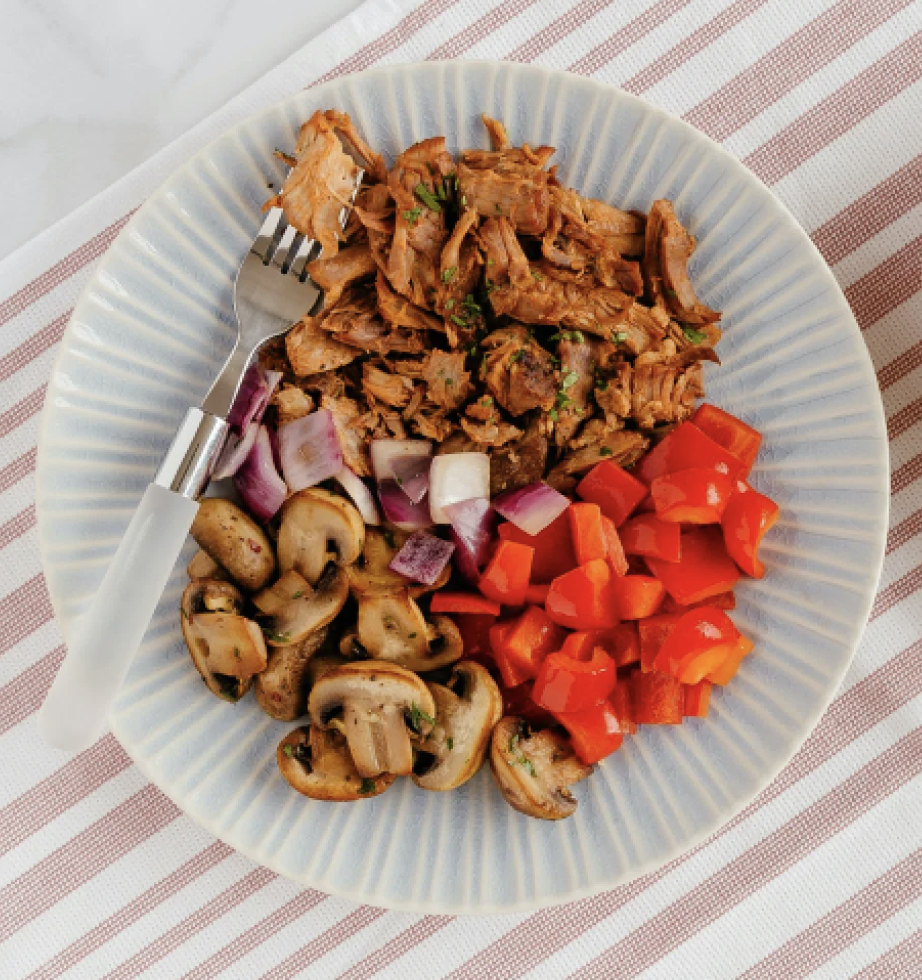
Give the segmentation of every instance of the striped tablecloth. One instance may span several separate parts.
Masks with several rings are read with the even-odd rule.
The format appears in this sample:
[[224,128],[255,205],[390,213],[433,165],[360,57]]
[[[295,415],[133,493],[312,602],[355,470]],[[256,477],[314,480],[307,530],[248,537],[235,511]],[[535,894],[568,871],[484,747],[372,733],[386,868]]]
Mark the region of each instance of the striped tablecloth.
[[[0,980],[71,978],[405,978],[491,980],[524,977],[792,980],[799,978],[890,980],[922,976],[922,406],[922,0],[371,0],[140,169],[0,266]],[[41,745],[34,715],[64,651],[41,575],[35,532],[34,475],[38,421],[54,353],[76,296],[133,208],[194,150],[239,118],[307,84],[381,63],[460,57],[532,61],[609,81],[679,114],[735,153],[791,207],[830,264],[854,309],[873,357],[888,415],[892,473],[892,517],[883,580],[863,643],[845,683],[814,734],[774,784],[715,837],[659,871],[608,893],[536,914],[459,919],[388,912],[302,890],[213,841],[141,777],[111,735],[73,759]]]

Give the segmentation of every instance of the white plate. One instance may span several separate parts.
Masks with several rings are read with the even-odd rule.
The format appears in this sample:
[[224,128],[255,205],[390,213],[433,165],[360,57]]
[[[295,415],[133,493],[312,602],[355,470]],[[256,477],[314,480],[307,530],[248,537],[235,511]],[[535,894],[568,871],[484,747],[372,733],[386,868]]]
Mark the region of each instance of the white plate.
[[764,787],[810,733],[846,671],[869,613],[882,559],[887,517],[887,446],[881,402],[868,354],[847,304],[823,261],[788,212],[740,163],[687,125],[627,94],[571,75],[518,65],[462,62],[382,68],[312,88],[241,124],[198,154],[149,199],[112,245],[76,307],[53,374],[44,413],[38,466],[38,515],[44,566],[56,612],[66,631],[94,589],[185,408],[202,396],[232,342],[231,282],[259,222],[260,206],[283,174],[272,149],[293,147],[298,126],[318,106],[348,110],[372,145],[390,157],[419,138],[445,133],[452,148],[487,145],[480,112],[504,119],[514,141],[556,145],[561,179],[587,195],[645,211],[656,197],[668,197],[699,242],[691,277],[705,303],[724,312],[720,369],[707,364],[708,398],[756,426],[766,437],[753,482],[780,502],[782,517],[764,545],[768,576],[739,586],[735,621],[757,644],[732,686],[714,695],[710,716],[675,728],[644,728],[578,788],[579,812],[559,825],[523,818],[502,801],[487,770],[453,794],[425,793],[402,779],[380,798],[347,806],[308,801],[291,791],[276,771],[275,746],[289,726],[267,719],[251,697],[233,707],[207,693],[183,648],[178,621],[184,554],[111,717],[112,730],[145,774],[201,825],[251,858],[306,885],[373,904],[424,912],[479,912],[535,908],[596,892],[650,871],[716,830]]

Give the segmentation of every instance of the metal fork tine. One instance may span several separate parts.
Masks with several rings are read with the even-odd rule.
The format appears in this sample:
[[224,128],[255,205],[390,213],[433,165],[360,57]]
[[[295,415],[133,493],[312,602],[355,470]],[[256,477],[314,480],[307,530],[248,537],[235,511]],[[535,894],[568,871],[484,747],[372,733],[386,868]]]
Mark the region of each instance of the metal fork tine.
[[316,240],[305,238],[300,244],[294,258],[290,264],[289,273],[299,279],[304,276],[307,263],[311,260],[316,244]]
[[287,226],[287,219],[281,207],[274,207],[269,210],[250,250],[264,262],[268,262],[271,258],[280,237]]
[[271,259],[272,264],[281,270],[283,270],[292,245],[299,233],[294,226],[289,225],[285,230]]

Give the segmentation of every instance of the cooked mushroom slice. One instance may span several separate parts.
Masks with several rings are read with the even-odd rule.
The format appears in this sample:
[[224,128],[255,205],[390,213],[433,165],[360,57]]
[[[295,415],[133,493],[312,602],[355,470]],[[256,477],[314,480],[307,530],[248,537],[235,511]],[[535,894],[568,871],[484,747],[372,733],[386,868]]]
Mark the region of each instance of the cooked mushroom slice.
[[267,714],[281,721],[292,721],[305,714],[310,683],[310,666],[312,658],[319,653],[330,640],[330,628],[323,627],[308,634],[300,643],[270,649],[266,669],[256,676],[255,685],[256,700]]
[[194,663],[209,689],[218,696],[232,702],[240,699],[250,687],[252,676],[266,668],[266,646],[258,624],[239,615],[243,604],[242,594],[230,583],[202,579],[187,586],[181,599],[181,624],[184,637]]
[[577,760],[565,736],[549,728],[532,734],[523,718],[509,716],[502,719],[493,730],[490,757],[491,769],[502,794],[509,804],[524,814],[548,820],[558,820],[569,816],[577,809],[577,802],[567,787],[589,776],[593,768]]
[[363,552],[355,564],[347,569],[352,594],[357,598],[370,594],[384,594],[396,592],[406,589],[411,597],[416,598],[428,591],[439,589],[447,583],[451,570],[450,564],[446,565],[436,582],[429,586],[416,583],[408,584],[407,578],[389,568],[390,563],[405,543],[411,532],[398,529],[367,528]]
[[269,646],[282,647],[300,643],[306,636],[330,623],[342,609],[349,594],[348,581],[344,571],[331,562],[314,587],[294,570],[286,572],[271,588],[264,590],[253,597],[253,602],[261,612],[272,618],[262,626]]
[[436,706],[436,723],[418,750],[413,777],[414,782],[423,789],[441,791],[454,789],[470,779],[481,767],[488,749],[493,729],[502,716],[502,697],[494,680],[483,666],[472,661],[462,661],[456,665],[447,686],[433,683],[427,684]]
[[383,772],[407,776],[412,770],[413,762],[410,724],[413,736],[426,736],[434,720],[435,706],[432,696],[423,681],[413,673],[393,664],[377,661],[363,661],[334,668],[319,678],[310,693],[308,706],[312,724],[323,729],[334,728],[345,735],[355,765],[361,777],[373,777]]
[[298,728],[288,734],[280,743],[277,750],[277,762],[282,775],[291,786],[300,793],[313,799],[331,801],[352,801],[379,795],[394,782],[395,776],[386,772],[374,777],[362,777],[355,767],[344,736],[334,730],[324,730],[312,726]]
[[400,592],[382,595],[371,594],[359,599],[357,635],[358,642],[371,657],[392,662],[412,671],[423,671],[433,670],[459,660],[463,654],[463,642],[457,627],[451,619],[445,616],[433,616],[431,624],[427,622],[415,600],[404,589]]
[[234,582],[246,591],[255,591],[263,587],[276,570],[275,554],[270,540],[252,518],[233,502],[219,498],[206,498],[201,502],[190,532],[197,543],[210,557],[229,573]]
[[203,550],[198,550],[190,561],[186,569],[189,579],[193,581],[206,579],[218,581],[229,579],[228,573]]
[[351,503],[327,491],[317,488],[312,488],[295,494],[286,501],[281,510],[281,523],[278,540],[279,563],[282,573],[294,569],[312,584],[316,584],[331,560],[338,565],[351,565],[360,555],[364,546],[365,526],[360,514]]

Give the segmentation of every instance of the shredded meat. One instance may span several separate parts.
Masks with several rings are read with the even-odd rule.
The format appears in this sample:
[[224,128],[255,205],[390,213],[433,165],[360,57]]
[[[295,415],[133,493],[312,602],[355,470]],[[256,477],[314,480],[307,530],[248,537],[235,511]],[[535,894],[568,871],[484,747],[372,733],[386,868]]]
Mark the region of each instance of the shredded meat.
[[348,364],[357,358],[360,352],[354,348],[336,339],[324,330],[320,324],[321,317],[305,317],[292,328],[286,336],[286,350],[291,369],[296,375],[303,376],[334,370]]
[[521,438],[516,442],[491,450],[491,496],[495,496],[507,490],[518,489],[541,480],[545,472],[548,455],[548,440],[544,432],[540,414],[536,412],[528,422]]
[[289,422],[303,417],[313,412],[314,404],[310,396],[300,388],[292,386],[286,386],[276,390],[271,403],[276,406],[279,427]]
[[563,447],[569,442],[580,426],[588,417],[591,411],[589,399],[594,379],[594,357],[591,343],[580,334],[572,332],[563,336],[558,345],[558,355],[560,359],[561,389],[558,399],[558,417],[555,428],[555,441],[558,447]]
[[432,350],[427,358],[422,373],[423,380],[428,384],[427,398],[436,405],[449,410],[457,408],[464,403],[471,391],[470,373],[464,369],[465,356],[463,352],[448,353],[438,350]]
[[367,361],[363,365],[363,375],[362,382],[363,388],[370,401],[374,399],[396,408],[405,408],[409,403],[414,390],[413,382],[407,378],[389,372]]
[[643,454],[650,442],[641,433],[624,429],[614,431],[606,430],[605,435],[597,441],[569,454],[551,470],[547,477],[547,482],[553,487],[563,492],[570,492],[581,477],[602,459],[609,459],[623,466],[633,465]]
[[522,430],[509,423],[502,421],[493,421],[475,422],[461,416],[460,424],[466,435],[479,446],[479,451],[483,451],[483,446],[502,446],[522,436]]
[[363,279],[374,275],[377,267],[368,245],[365,244],[347,248],[331,257],[321,257],[308,264],[307,271],[313,281],[324,293],[324,305],[328,308],[335,306],[348,286]]
[[485,380],[497,402],[514,417],[535,408],[541,408],[548,411],[553,407],[557,391],[557,374],[549,353],[530,336],[524,326],[501,328],[484,339],[483,345],[489,352],[484,363]]

